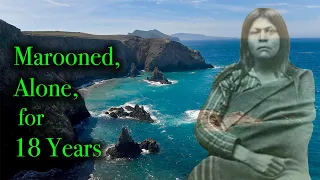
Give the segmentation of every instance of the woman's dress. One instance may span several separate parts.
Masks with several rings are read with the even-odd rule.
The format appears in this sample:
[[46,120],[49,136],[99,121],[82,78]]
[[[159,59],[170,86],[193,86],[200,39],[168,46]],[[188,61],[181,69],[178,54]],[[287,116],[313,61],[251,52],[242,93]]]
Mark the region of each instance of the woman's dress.
[[[210,155],[202,161],[193,169],[188,178],[189,179],[232,180],[230,179],[243,180],[256,179],[299,180],[310,179],[308,168],[308,146],[311,136],[313,128],[313,120],[315,119],[314,96],[314,80],[311,70],[300,70],[290,78],[283,78],[271,83],[261,85],[257,79],[249,75],[241,78],[242,80],[237,79],[239,72],[235,71],[223,81],[213,88],[206,103],[200,111],[195,128],[195,136],[200,145],[204,147]],[[235,160],[232,156],[235,143],[239,143],[246,148],[257,153],[266,154],[286,159],[286,166],[284,171],[278,175],[274,177],[267,176],[257,172],[247,165]],[[221,119],[214,118],[214,115],[220,115]]]

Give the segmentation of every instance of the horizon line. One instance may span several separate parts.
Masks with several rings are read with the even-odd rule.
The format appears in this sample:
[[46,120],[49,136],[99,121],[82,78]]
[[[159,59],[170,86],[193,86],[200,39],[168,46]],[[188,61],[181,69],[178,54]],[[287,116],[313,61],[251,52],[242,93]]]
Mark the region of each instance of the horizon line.
[[[135,36],[137,35],[120,34],[97,34],[84,32],[76,31],[71,31],[53,30],[34,30],[36,31],[28,30],[19,30],[22,32],[58,32],[75,33],[80,33],[92,35],[101,36]],[[240,39],[241,37],[217,36],[201,34],[194,33],[178,32],[178,33],[166,34],[167,35],[171,36],[171,35],[174,34],[182,33],[186,34],[199,35],[210,37],[217,38],[225,38]],[[297,36],[293,36],[289,38],[292,39],[300,39],[298,38],[305,39],[316,39],[320,38],[320,36],[318,37],[305,37]],[[150,31],[148,30],[141,30],[144,31]],[[172,36],[173,37],[175,37],[176,36]],[[160,30],[159,32],[161,32]],[[164,34],[166,33],[162,33]]]

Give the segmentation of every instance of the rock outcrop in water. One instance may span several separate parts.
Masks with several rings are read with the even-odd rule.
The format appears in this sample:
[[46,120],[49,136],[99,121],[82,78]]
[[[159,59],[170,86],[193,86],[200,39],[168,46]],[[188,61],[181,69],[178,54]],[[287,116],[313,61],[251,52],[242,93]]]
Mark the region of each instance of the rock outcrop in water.
[[[0,67],[1,77],[0,81],[1,107],[1,137],[2,149],[1,162],[6,165],[6,170],[1,174],[3,179],[8,179],[21,170],[28,170],[45,171],[55,168],[69,168],[82,159],[64,158],[60,153],[59,158],[50,158],[52,148],[45,145],[48,137],[53,138],[63,138],[59,143],[59,147],[68,144],[73,145],[79,143],[78,138],[74,130],[74,126],[91,116],[85,106],[84,100],[74,87],[84,84],[91,80],[104,78],[122,77],[127,75],[130,69],[129,65],[135,63],[138,70],[142,69],[149,71],[153,69],[157,66],[164,71],[175,71],[210,68],[213,66],[205,63],[200,53],[189,48],[177,42],[164,39],[145,39],[133,36],[112,36],[94,35],[82,33],[50,31],[44,32],[22,32],[17,28],[0,19]],[[13,46],[19,46],[24,49],[28,46],[33,46],[35,52],[44,53],[53,53],[57,52],[65,54],[69,52],[76,53],[97,53],[104,54],[108,46],[112,46],[114,51],[113,56],[114,61],[120,62],[121,66],[117,71],[113,68],[92,66],[86,67],[42,67],[40,68],[28,66],[21,67],[13,66],[15,59],[15,54]],[[16,89],[20,78],[27,80],[32,77],[35,79],[35,82],[43,84],[63,84],[68,83],[73,86],[71,94],[78,93],[79,97],[76,101],[71,98],[13,98]],[[22,137],[26,143],[31,137],[38,137],[43,146],[41,150],[41,156],[37,158],[17,158],[18,150],[16,140]],[[27,113],[40,114],[45,114],[42,126],[24,127],[19,127],[17,123],[19,119],[19,112],[22,107],[27,108]],[[146,121],[150,120],[147,113],[139,108],[135,109],[131,115],[136,118],[140,118]]]
[[111,158],[121,158],[125,157],[128,158],[137,157],[142,151],[139,146],[139,144],[134,141],[129,134],[128,130],[126,128],[122,128],[122,131],[119,137],[118,141],[114,147],[109,148],[106,152],[107,155],[110,155]]
[[168,80],[164,75],[158,68],[159,67],[155,67],[153,71],[152,76],[151,78],[147,77],[147,79],[148,81],[159,82],[162,84],[172,84],[172,82],[168,81]]
[[151,153],[158,153],[160,151],[160,147],[159,146],[154,139],[150,138],[147,139],[140,143],[140,145],[139,145],[141,149],[143,149],[147,150]]
[[131,66],[131,68],[128,74],[129,77],[133,78],[139,75],[140,75],[140,74],[136,67],[134,63],[132,63]]
[[105,113],[109,115],[109,116],[113,118],[130,117],[139,121],[144,122],[148,122],[153,123],[156,121],[152,119],[150,113],[149,113],[146,111],[145,111],[143,106],[140,107],[137,103],[135,106],[136,107],[126,106],[125,105],[125,109],[122,107],[112,107],[108,109]]
[[145,140],[139,144],[135,142],[129,134],[128,130],[127,129],[123,127],[120,135],[118,141],[115,146],[108,149],[107,148],[106,154],[110,156],[112,158],[133,158],[139,156],[143,149],[147,150],[151,153],[158,153],[160,150],[160,148],[156,141],[151,138],[149,138]]

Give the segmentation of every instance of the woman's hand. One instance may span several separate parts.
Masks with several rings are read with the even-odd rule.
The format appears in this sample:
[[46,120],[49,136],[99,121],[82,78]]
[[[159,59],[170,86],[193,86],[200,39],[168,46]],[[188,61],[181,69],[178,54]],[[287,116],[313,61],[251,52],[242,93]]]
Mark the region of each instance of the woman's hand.
[[235,147],[233,155],[234,158],[248,165],[256,171],[265,175],[270,176],[276,176],[282,172],[285,168],[285,166],[284,159],[276,157],[270,155],[262,154],[255,153],[238,144]]
[[253,153],[248,156],[246,163],[246,164],[253,168],[255,170],[263,174],[270,176],[276,176],[282,172],[285,168],[285,166],[284,159],[276,157],[270,155]]

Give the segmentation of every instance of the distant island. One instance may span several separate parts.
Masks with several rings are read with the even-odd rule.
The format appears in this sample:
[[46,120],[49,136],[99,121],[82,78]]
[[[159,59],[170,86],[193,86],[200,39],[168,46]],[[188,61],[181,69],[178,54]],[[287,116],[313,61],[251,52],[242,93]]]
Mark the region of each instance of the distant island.
[[170,35],[165,34],[155,29],[153,30],[144,31],[142,30],[136,30],[132,33],[128,33],[127,35],[136,36],[143,38],[160,38],[167,39],[178,42],[182,40],[182,41],[189,40],[227,40],[238,39],[240,38],[232,37],[224,37],[208,36],[200,34],[182,33],[177,33]]
[[179,42],[181,40],[177,37],[173,37],[165,34],[155,29],[153,30],[146,31],[140,30],[136,30],[132,33],[128,33],[128,35],[138,36],[144,38],[163,38],[168,39],[170,40]]
[[226,40],[237,39],[239,38],[231,37],[220,37],[208,36],[200,34],[181,33],[176,33],[171,35],[172,37],[176,37],[183,41],[184,40]]

